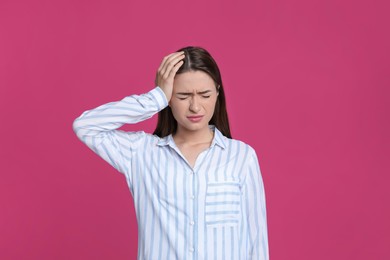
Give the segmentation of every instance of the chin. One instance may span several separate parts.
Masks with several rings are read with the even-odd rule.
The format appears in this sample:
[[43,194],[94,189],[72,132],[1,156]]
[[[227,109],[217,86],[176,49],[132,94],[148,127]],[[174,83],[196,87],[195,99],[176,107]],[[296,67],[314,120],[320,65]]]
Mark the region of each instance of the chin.
[[208,127],[208,125],[200,124],[189,124],[191,125],[184,124],[186,125],[181,125],[182,128],[188,131],[198,131],[204,129],[206,127]]

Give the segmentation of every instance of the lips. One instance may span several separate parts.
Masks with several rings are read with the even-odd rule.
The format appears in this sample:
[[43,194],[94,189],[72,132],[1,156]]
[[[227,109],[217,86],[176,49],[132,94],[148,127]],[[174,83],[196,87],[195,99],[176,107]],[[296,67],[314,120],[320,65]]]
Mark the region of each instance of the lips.
[[188,116],[187,118],[192,122],[197,122],[202,121],[200,120],[204,117],[201,115],[197,116]]

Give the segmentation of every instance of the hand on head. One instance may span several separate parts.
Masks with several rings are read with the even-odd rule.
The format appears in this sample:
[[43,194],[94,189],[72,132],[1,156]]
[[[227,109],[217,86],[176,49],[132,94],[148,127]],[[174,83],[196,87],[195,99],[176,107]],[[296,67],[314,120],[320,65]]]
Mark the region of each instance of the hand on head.
[[183,51],[179,52],[177,52],[169,54],[170,55],[165,56],[156,74],[155,84],[161,88],[164,92],[169,103],[172,95],[174,78],[178,69],[182,66],[184,62],[183,60],[185,56]]

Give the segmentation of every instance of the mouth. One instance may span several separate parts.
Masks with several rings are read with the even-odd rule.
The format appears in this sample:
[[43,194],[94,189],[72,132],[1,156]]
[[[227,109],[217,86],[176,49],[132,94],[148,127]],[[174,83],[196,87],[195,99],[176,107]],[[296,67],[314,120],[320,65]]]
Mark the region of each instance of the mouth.
[[201,115],[197,116],[187,116],[188,119],[192,122],[198,122],[202,120],[203,116]]

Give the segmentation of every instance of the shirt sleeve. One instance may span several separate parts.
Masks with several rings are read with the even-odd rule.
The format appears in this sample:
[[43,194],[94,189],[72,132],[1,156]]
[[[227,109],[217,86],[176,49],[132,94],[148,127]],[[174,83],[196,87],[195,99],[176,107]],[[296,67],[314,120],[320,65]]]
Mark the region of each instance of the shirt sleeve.
[[134,95],[128,96],[119,101],[107,103],[91,110],[86,111],[73,121],[73,129],[79,139],[111,165],[120,172],[125,174],[131,167],[130,166],[132,156],[138,147],[142,147],[146,135],[143,131],[135,132],[127,132],[117,129],[126,124],[134,124],[147,119],[160,111],[169,104],[164,93],[158,86],[147,93],[140,95]]
[[259,163],[256,153],[252,148],[252,152],[248,161],[248,171],[244,183],[244,188],[243,192],[246,199],[245,214],[248,227],[248,255],[249,259],[258,260],[269,260],[269,256],[267,224],[266,205],[264,186]]

